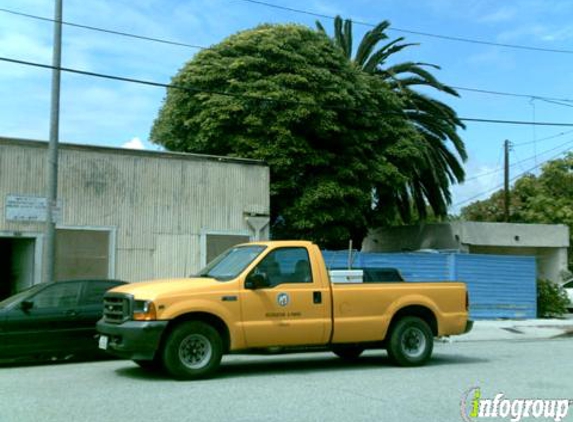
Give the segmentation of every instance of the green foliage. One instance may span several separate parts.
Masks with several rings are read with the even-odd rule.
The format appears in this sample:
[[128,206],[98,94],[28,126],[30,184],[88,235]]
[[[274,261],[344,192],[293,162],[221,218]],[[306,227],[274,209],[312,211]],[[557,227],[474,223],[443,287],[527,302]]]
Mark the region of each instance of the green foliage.
[[568,306],[570,306],[568,297],[564,289],[559,285],[549,280],[538,279],[537,282],[537,316],[543,318],[558,317],[564,315],[567,311]]
[[[394,218],[398,203],[394,196],[395,186],[405,186],[424,165],[428,152],[424,147],[424,139],[406,117],[404,99],[395,93],[384,79],[369,74],[354,66],[328,38],[303,26],[293,25],[264,25],[233,35],[219,44],[200,52],[179,71],[171,83],[179,88],[170,88],[151,132],[151,140],[171,150],[259,159],[268,162],[271,172],[271,222],[273,238],[307,238],[329,248],[345,247],[349,238],[359,245],[369,227],[381,220]],[[373,200],[378,200],[378,208],[386,210],[387,216],[373,210]],[[351,40],[345,39],[346,46],[351,45]]]
[[[454,110],[445,104],[417,91],[419,87],[429,88],[451,95],[458,96],[457,92],[452,88],[439,82],[428,69],[439,69],[439,67],[428,63],[406,62],[390,65],[386,62],[394,55],[404,49],[418,44],[404,43],[404,37],[389,41],[386,32],[391,24],[385,20],[366,33],[359,44],[354,59],[352,55],[352,21],[336,16],[334,23],[334,34],[331,40],[355,66],[385,82],[388,87],[402,100],[405,117],[418,133],[418,139],[415,146],[422,155],[421,159],[413,163],[394,157],[396,166],[408,171],[409,176],[400,183],[393,185],[391,190],[377,189],[378,199],[378,211],[382,218],[380,223],[388,223],[388,213],[398,216],[395,220],[412,223],[418,220],[425,220],[433,214],[438,219],[447,216],[447,210],[451,201],[450,184],[463,181],[465,174],[460,161],[468,158],[463,142],[456,129],[465,127]],[[324,27],[317,21],[317,31],[326,35]],[[448,140],[454,146],[454,153],[448,148]]]
[[[541,175],[528,174],[518,179],[510,191],[510,221],[516,223],[564,224],[569,226],[570,236],[573,236],[573,153],[569,153],[566,157],[548,162],[542,167]],[[483,201],[477,201],[462,209],[461,214],[464,219],[474,221],[499,222],[504,221],[504,196],[503,191],[498,191],[489,198]],[[569,255],[569,266],[573,269],[573,252],[570,248]],[[570,245],[573,245],[573,237],[570,237]]]

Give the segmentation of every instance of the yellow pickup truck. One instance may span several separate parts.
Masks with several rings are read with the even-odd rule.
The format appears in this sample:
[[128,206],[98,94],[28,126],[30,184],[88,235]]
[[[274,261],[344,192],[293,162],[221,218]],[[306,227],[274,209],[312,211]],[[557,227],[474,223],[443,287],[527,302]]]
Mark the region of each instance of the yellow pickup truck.
[[97,324],[99,347],[114,355],[133,360],[143,367],[163,367],[176,379],[195,379],[208,377],[216,371],[224,354],[233,353],[328,350],[345,359],[356,359],[365,349],[385,348],[391,360],[401,366],[423,365],[431,357],[434,337],[461,334],[470,330],[473,323],[468,320],[468,296],[465,284],[453,282],[427,283],[331,283],[320,249],[314,243],[303,241],[273,241],[242,244],[229,249],[192,278],[161,280],[129,284],[112,289],[104,296],[104,316]]

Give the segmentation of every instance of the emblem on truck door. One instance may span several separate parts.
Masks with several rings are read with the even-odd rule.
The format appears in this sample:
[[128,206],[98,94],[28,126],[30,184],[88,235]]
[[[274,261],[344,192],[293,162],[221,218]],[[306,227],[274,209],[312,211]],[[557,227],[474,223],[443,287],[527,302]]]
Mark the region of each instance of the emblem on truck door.
[[277,297],[277,302],[279,306],[283,307],[288,305],[290,301],[290,297],[289,296],[287,293],[279,293]]

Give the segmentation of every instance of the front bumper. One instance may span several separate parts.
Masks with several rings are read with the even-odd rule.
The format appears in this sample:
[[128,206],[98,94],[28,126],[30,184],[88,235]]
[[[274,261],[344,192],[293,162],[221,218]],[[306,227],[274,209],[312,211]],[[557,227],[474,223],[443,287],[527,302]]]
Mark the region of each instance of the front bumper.
[[465,331],[464,329],[464,334],[470,332],[472,330],[474,323],[474,321],[472,320],[468,320],[466,324]]
[[160,344],[162,335],[167,326],[168,321],[127,321],[120,324],[107,323],[102,319],[97,322],[96,327],[99,334],[108,338],[106,351],[112,354],[123,358],[135,360],[152,360],[155,356]]

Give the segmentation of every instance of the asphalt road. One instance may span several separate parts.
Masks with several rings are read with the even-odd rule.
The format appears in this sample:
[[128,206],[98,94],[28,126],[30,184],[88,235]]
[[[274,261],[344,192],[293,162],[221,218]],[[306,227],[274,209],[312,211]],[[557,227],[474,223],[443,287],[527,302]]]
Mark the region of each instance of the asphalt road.
[[[280,421],[461,421],[461,396],[471,387],[480,387],[482,396],[491,398],[502,392],[508,398],[573,398],[573,338],[540,341],[502,342],[485,341],[447,344],[437,343],[431,364],[421,368],[397,368],[390,365],[384,352],[369,352],[356,363],[343,362],[329,353],[270,356],[234,356],[226,358],[219,374],[215,379],[197,382],[177,382],[159,374],[144,371],[129,361],[114,361],[10,367],[0,367],[0,422],[105,421],[130,422],[159,421],[163,422],[190,421],[263,422]],[[573,421],[573,404],[565,420]]]

